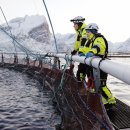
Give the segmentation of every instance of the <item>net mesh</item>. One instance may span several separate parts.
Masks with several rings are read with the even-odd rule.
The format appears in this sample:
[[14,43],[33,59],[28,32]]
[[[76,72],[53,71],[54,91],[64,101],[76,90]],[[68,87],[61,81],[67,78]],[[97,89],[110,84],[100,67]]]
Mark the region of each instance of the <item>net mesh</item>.
[[36,78],[42,83],[43,87],[47,87],[52,90],[53,95],[52,100],[55,104],[56,110],[57,108],[60,113],[62,118],[62,122],[61,123],[60,128],[66,130],[112,130],[113,128],[107,115],[104,107],[101,100],[101,95],[97,93],[93,93],[85,89],[85,86],[83,82],[78,82],[76,78],[74,76],[69,70],[70,69],[62,70],[53,67],[53,65],[49,64],[44,64],[40,62],[35,60],[31,60],[27,61],[26,59],[18,60],[19,63],[14,63],[14,57],[11,56],[7,62],[4,58],[4,63],[1,58],[1,61],[0,66],[5,67],[12,68],[16,68],[14,69],[20,71],[23,73],[27,73],[31,75],[32,77]]

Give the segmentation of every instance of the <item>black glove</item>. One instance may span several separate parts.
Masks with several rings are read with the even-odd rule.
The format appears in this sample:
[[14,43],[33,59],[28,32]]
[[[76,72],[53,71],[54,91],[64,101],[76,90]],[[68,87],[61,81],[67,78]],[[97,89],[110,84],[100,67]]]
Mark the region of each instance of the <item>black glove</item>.
[[77,52],[78,51],[74,50],[71,52],[71,55],[75,55]]

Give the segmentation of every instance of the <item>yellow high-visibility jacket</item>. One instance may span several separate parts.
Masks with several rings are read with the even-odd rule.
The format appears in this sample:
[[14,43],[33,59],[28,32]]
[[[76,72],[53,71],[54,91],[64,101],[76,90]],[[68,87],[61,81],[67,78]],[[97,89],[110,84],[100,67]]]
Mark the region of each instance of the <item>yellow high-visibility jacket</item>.
[[83,24],[80,29],[79,28],[76,32],[77,36],[74,46],[74,50],[77,51],[79,51],[80,46],[84,46],[84,45],[86,41],[86,30],[85,29],[86,25],[84,22]]
[[103,35],[99,34],[95,34],[93,38],[91,40],[87,40],[84,46],[85,47],[81,47],[80,46],[79,51],[84,53],[85,54],[89,53],[87,52],[92,52],[94,55],[102,57],[106,57],[108,52],[108,45],[107,41]]

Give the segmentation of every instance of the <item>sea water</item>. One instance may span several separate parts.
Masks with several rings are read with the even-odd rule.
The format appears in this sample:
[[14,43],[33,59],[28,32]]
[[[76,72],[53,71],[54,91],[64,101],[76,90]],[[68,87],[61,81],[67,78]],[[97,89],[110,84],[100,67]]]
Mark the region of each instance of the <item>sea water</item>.
[[51,93],[49,90],[45,91],[43,91],[42,92],[40,83],[32,77],[28,77],[26,74],[18,72],[11,70],[0,68],[0,130],[55,130],[55,125],[59,124],[60,120],[59,116],[56,112],[51,102]]

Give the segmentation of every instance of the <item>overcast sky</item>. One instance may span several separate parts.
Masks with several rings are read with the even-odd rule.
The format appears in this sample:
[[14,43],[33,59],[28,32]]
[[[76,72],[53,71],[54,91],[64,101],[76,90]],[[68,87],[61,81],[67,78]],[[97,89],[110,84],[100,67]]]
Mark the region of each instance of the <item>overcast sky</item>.
[[[74,18],[76,16],[82,16],[86,18],[86,24],[93,22],[97,23],[99,27],[100,31],[109,41],[116,42],[122,42],[130,38],[130,20],[129,16],[130,8],[130,0],[45,0],[51,19],[54,27],[55,33],[63,33],[61,34],[68,33],[75,33],[73,26],[73,25],[70,21],[70,19]],[[47,17],[45,9],[42,0],[0,0],[0,5],[2,8],[8,21],[13,18],[19,17],[23,17],[26,15],[34,15],[36,14],[43,15]],[[0,22],[1,24],[4,20],[1,11],[0,14]]]

